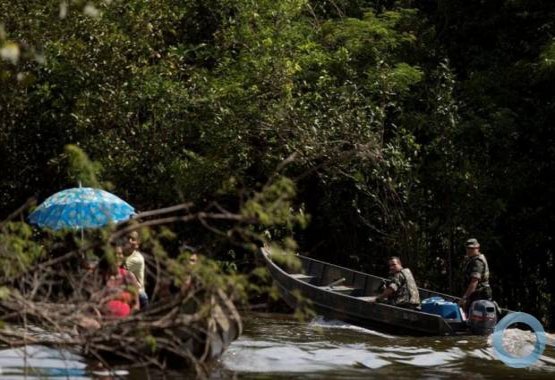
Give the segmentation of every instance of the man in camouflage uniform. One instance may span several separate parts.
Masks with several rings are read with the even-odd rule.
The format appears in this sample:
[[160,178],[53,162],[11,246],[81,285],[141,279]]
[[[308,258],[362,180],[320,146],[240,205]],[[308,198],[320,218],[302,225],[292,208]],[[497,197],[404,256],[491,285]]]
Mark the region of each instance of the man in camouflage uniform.
[[388,259],[388,263],[390,275],[387,280],[385,289],[379,296],[371,298],[369,302],[375,302],[383,299],[396,306],[412,308],[417,308],[420,304],[420,299],[418,289],[415,281],[410,269],[402,267],[401,260],[397,257],[392,257]]
[[460,303],[467,313],[472,303],[477,300],[492,300],[492,292],[489,283],[489,269],[487,261],[485,257],[480,251],[480,245],[476,238],[472,238],[466,241],[466,249],[467,261],[464,272],[465,280],[467,287]]

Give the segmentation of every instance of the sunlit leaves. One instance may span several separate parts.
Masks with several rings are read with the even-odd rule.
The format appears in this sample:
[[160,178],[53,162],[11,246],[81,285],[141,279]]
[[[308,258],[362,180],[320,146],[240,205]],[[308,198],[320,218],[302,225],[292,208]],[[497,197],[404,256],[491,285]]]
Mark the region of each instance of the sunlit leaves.
[[0,58],[6,61],[8,61],[16,65],[20,57],[20,51],[19,47],[16,43],[8,41],[2,44],[0,48]]
[[101,170],[99,164],[91,162],[85,153],[75,145],[67,145],[64,150],[68,157],[69,163],[70,175],[75,178],[77,183],[85,187],[100,187],[97,177],[97,173]]
[[553,41],[547,45],[542,52],[540,56],[540,64],[544,67],[553,69],[555,66],[555,41]]
[[284,225],[292,229],[297,222],[303,225],[306,223],[306,218],[301,214],[294,212],[291,202],[295,194],[295,190],[293,182],[287,178],[281,177],[255,194],[253,198],[247,201],[244,206],[242,211],[245,216],[254,218],[259,221],[263,226]]
[[45,254],[43,247],[32,239],[32,230],[30,226],[22,223],[6,223],[0,231],[0,277],[15,277],[24,272],[40,258]]

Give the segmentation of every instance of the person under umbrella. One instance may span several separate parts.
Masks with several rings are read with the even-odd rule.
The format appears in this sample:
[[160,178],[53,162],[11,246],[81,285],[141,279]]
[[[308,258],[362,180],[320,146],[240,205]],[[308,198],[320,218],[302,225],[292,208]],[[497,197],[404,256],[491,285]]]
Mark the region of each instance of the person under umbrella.
[[139,285],[139,294],[140,308],[145,309],[148,305],[149,299],[145,289],[145,261],[144,256],[139,249],[140,246],[139,235],[137,231],[132,231],[126,236],[126,240],[123,247],[123,254],[125,258],[123,264],[125,268],[135,275]]
[[104,284],[104,288],[92,297],[99,302],[101,312],[104,316],[116,318],[129,316],[132,311],[139,309],[139,284],[134,275],[122,266],[123,260],[123,251],[121,246],[115,246],[115,261],[109,259],[106,255],[99,261],[97,268],[98,272],[102,279]]

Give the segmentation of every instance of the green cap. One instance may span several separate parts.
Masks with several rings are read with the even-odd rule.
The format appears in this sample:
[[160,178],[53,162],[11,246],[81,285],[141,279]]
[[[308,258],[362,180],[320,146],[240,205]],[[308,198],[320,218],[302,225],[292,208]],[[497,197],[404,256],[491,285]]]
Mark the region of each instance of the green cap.
[[473,238],[471,238],[467,240],[465,244],[466,247],[476,248],[480,247],[480,245],[477,239]]

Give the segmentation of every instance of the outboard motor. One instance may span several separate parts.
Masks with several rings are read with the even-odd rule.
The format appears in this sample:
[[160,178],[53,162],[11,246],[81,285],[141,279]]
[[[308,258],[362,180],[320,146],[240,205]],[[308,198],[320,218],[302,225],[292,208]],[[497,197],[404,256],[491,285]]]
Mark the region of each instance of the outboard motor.
[[486,300],[477,300],[472,303],[469,310],[468,320],[470,329],[473,334],[484,335],[488,335],[492,333],[497,322],[497,317],[495,304],[493,302]]

